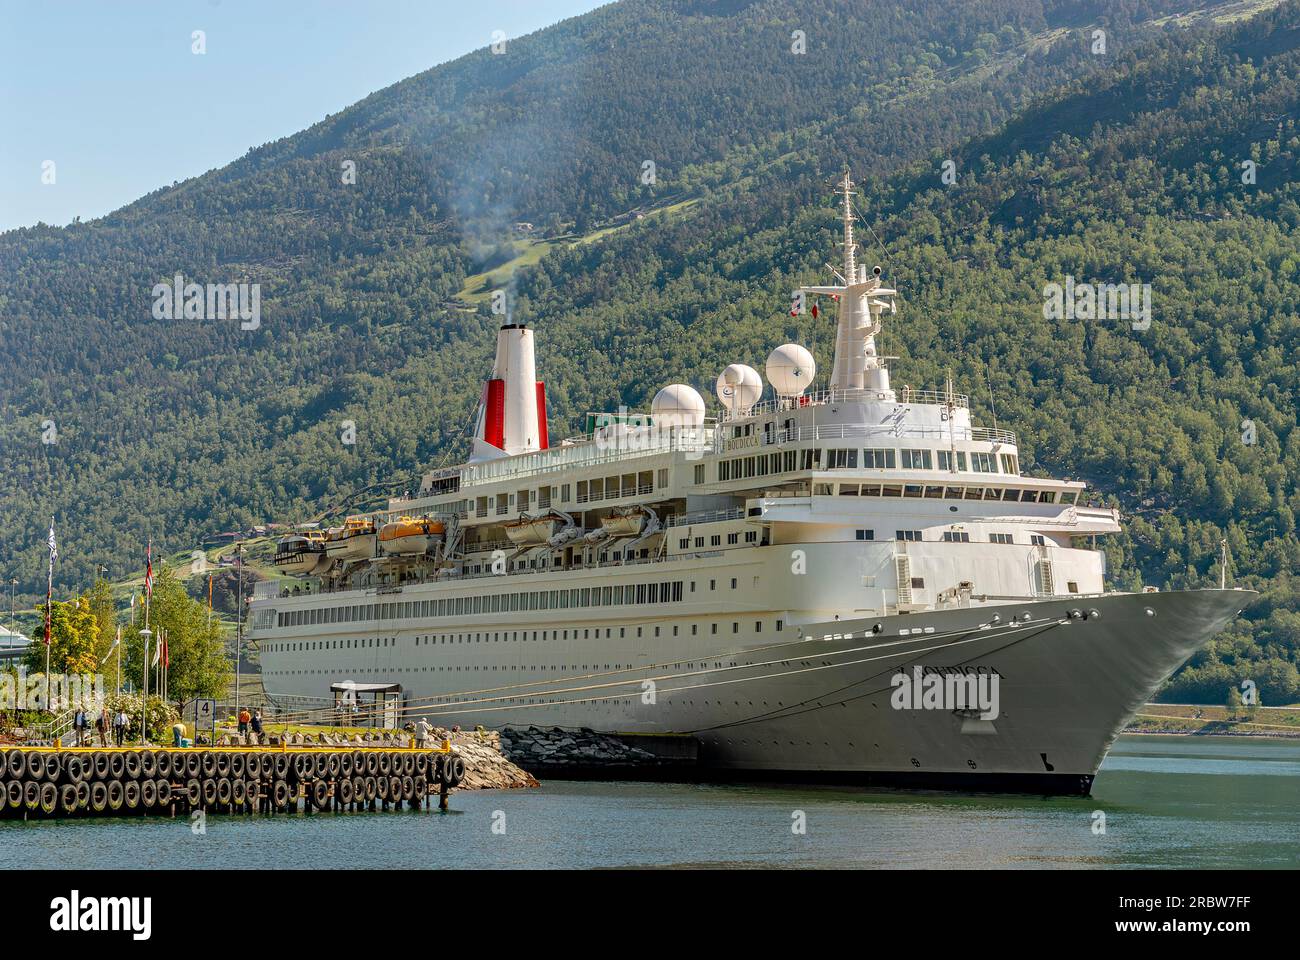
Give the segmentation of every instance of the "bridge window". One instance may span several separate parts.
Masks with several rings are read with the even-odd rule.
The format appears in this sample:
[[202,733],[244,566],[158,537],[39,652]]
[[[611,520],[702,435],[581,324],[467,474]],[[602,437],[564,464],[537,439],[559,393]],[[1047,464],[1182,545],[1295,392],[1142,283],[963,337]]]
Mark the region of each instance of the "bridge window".
[[933,468],[932,454],[930,450],[908,449],[901,450],[903,469],[929,470]]
[[863,467],[869,469],[893,469],[896,464],[895,451],[891,449],[865,449],[863,453]]

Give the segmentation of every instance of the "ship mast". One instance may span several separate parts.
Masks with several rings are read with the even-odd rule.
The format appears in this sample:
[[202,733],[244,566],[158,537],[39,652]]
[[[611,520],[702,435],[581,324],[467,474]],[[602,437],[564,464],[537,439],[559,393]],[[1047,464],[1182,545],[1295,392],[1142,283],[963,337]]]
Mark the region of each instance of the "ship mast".
[[882,287],[879,268],[871,272],[857,263],[852,200],[854,184],[846,171],[837,191],[842,197],[843,244],[844,248],[843,274],[834,271],[837,284],[800,287],[802,293],[832,295],[839,303],[834,361],[830,383],[831,391],[868,391],[879,399],[893,402],[895,397],[890,385],[885,359],[877,354],[875,338],[882,328],[882,313],[887,310],[894,313],[896,290]]

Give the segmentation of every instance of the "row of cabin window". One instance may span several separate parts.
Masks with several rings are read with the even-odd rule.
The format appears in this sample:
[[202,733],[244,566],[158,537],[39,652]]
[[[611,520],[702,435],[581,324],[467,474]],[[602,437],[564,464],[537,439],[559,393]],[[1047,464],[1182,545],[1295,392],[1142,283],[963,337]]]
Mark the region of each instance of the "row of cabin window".
[[998,501],[1029,503],[1046,503],[1077,504],[1078,490],[1064,491],[954,485],[856,483],[815,483],[813,493],[817,496],[859,496]]
[[[824,452],[819,449],[794,450],[736,458],[718,462],[718,478],[720,482],[814,469],[859,469],[890,469],[927,470],[991,473],[1019,475],[1018,458],[1016,454],[904,448],[827,448]],[[702,481],[702,467],[696,467],[697,483]]]
[[683,580],[599,587],[468,596],[405,602],[363,604],[280,612],[277,617],[277,626],[286,627],[429,617],[460,616],[502,612],[674,602],[683,600]]
[[[487,642],[570,640],[570,633],[573,640],[584,639],[601,639],[601,628],[574,628],[561,630],[506,631],[417,636],[413,640],[416,647],[422,646]],[[265,652],[305,652],[330,649],[353,649],[396,646],[397,638],[369,638],[364,637],[309,641],[285,641],[265,644]],[[626,639],[628,627],[604,628],[604,639],[612,639],[616,629],[619,639]],[[754,633],[763,633],[763,621],[754,621]],[[690,636],[698,636],[699,624],[693,622],[690,626]],[[714,621],[710,626],[712,635],[719,634],[719,623]],[[653,637],[660,638],[663,627],[657,625],[653,628]],[[731,632],[738,635],[740,623],[734,620],[731,624]],[[673,638],[679,636],[680,625],[673,624],[671,628]],[[777,619],[774,625],[777,632],[783,632],[783,620]],[[637,638],[643,638],[643,626],[634,627]],[[615,664],[616,669],[625,665]]]
[[[943,531],[941,539],[944,542],[955,542],[968,543],[972,541],[969,531]],[[896,530],[895,540],[913,542],[924,542],[922,530]],[[1013,533],[990,533],[988,542],[998,544],[1014,544]],[[871,529],[856,529],[854,538],[859,541],[875,541],[875,532]],[[1047,544],[1044,535],[1032,534],[1029,539],[1032,545],[1043,546]]]
[[[669,471],[665,468],[655,471],[647,471],[554,485],[544,485],[536,489],[522,489],[514,493],[502,493],[477,497],[474,502],[474,516],[485,517],[492,513],[500,515],[533,509],[548,509],[554,504],[583,503],[605,499],[618,499],[648,494],[657,489],[665,489],[669,483]],[[461,515],[468,516],[470,501],[463,501],[460,507]]]
[[[695,548],[703,548],[706,544],[706,537],[701,536],[692,537],[683,537],[679,539],[679,549],[686,550],[692,549],[692,541]],[[758,531],[743,531],[743,542],[749,544],[758,543]],[[726,533],[726,545],[739,545],[741,538],[740,532]],[[708,536],[709,546],[717,547],[722,545],[722,534]]]

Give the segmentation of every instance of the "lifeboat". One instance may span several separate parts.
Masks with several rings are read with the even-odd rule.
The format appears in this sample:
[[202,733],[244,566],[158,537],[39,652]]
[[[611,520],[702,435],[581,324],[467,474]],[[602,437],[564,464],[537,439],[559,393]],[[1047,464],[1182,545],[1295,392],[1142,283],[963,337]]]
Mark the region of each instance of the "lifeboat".
[[309,531],[302,533],[289,535],[280,539],[277,543],[273,564],[280,572],[289,575],[309,575],[317,572],[328,565],[330,561],[325,551],[325,534],[318,531]]
[[512,543],[520,547],[538,546],[546,544],[562,530],[572,526],[572,519],[555,510],[533,517],[522,515],[516,520],[504,523],[505,532]]
[[330,529],[325,542],[326,552],[330,559],[349,562],[369,559],[375,554],[377,537],[375,524],[372,518],[363,516],[353,516],[346,519],[343,526]]
[[443,521],[425,517],[417,518],[401,517],[380,527],[378,533],[378,540],[380,548],[385,554],[402,556],[423,555],[445,538],[446,526]]
[[609,537],[633,537],[641,534],[650,516],[644,508],[638,505],[615,508],[611,513],[600,520],[601,527]]

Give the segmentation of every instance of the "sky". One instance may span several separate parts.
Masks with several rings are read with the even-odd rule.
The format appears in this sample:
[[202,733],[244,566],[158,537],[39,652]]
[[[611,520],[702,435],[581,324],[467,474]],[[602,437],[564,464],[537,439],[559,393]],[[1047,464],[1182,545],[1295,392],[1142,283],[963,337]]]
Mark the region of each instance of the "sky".
[[[609,0],[131,0],[0,0],[0,231],[41,222],[58,225],[104,215],[156,189],[224,165],[255,147],[294,133],[388,85],[492,43],[495,30],[514,38],[599,7]],[[195,31],[202,31],[203,54],[196,53]]]

